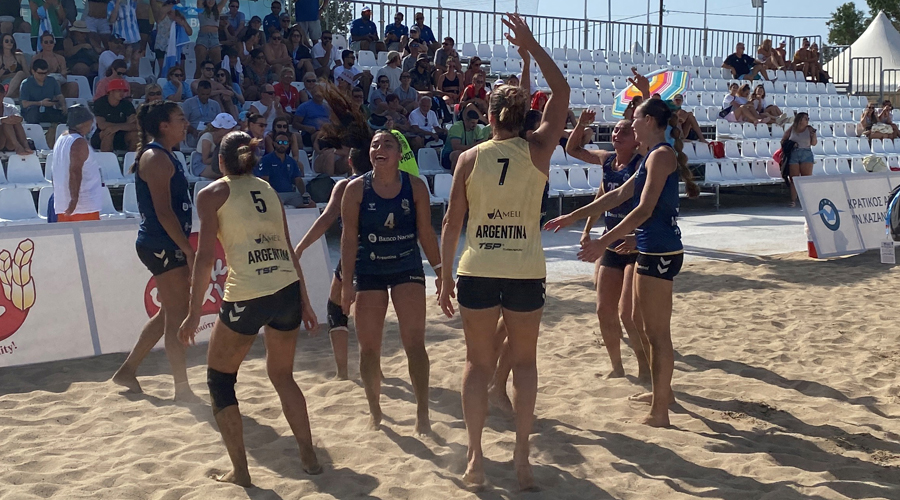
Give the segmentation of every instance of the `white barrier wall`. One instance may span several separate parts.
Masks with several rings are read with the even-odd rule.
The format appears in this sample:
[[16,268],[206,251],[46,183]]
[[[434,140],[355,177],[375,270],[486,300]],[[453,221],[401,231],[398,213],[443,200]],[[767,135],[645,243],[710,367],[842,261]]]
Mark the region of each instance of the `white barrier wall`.
[[[134,244],[138,226],[137,219],[112,221],[39,225],[2,228],[0,234],[0,366],[11,366],[126,351],[131,349],[148,318],[158,310],[152,277],[137,257]],[[326,304],[332,275],[326,246],[323,238],[304,253],[301,262],[308,292],[319,322],[326,323]],[[221,301],[227,268],[223,253],[219,247],[213,273],[217,280],[208,287],[198,342],[207,341]],[[317,209],[287,210],[288,224],[293,244],[298,242],[319,215]]]
[[800,177],[794,179],[800,200],[804,209],[808,226],[819,257],[830,257],[860,253],[867,250],[879,248],[885,239],[885,215],[890,191],[900,184],[900,174],[889,172],[879,173]]

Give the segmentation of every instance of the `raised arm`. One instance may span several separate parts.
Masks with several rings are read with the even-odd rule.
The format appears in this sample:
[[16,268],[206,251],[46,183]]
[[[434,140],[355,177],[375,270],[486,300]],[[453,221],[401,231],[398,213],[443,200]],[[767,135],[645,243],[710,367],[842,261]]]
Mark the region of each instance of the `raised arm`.
[[566,153],[571,156],[590,164],[601,165],[605,162],[610,153],[602,150],[596,151],[589,151],[585,149],[583,145],[585,132],[589,130],[588,126],[595,121],[596,114],[593,110],[587,109],[582,112],[576,125],[569,137],[566,147]]
[[544,229],[556,232],[560,229],[568,226],[582,219],[590,217],[600,217],[605,212],[620,205],[633,196],[634,190],[634,176],[631,176],[622,186],[599,197],[591,203],[572,212],[549,221],[544,225]]

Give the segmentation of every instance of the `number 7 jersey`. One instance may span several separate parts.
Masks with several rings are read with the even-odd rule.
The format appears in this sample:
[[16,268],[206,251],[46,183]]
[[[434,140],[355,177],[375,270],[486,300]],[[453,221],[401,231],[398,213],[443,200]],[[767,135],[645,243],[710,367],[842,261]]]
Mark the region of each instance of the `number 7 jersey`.
[[266,181],[250,175],[238,176],[226,176],[221,179],[229,186],[229,197],[217,212],[219,224],[218,238],[223,247],[229,269],[225,287],[224,302],[240,302],[273,294],[299,279],[291,257],[292,248],[290,242],[285,240],[284,218],[281,202],[277,194]]
[[521,137],[499,141],[491,140],[476,146],[477,154],[474,167],[466,182],[466,192],[468,203],[468,222],[464,247],[457,270],[457,275],[514,279],[541,279],[547,277],[540,230],[541,198],[548,179],[532,162],[529,143]]

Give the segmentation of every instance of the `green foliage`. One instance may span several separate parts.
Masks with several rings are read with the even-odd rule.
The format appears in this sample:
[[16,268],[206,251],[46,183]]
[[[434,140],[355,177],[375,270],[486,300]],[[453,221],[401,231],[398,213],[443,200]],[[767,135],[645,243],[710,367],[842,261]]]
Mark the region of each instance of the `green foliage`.
[[[852,2],[847,2],[838,7],[835,12],[833,12],[830,20],[825,23],[829,27],[828,42],[837,45],[851,45],[864,32],[867,26],[867,21],[864,16],[864,12],[856,8],[856,5]],[[879,0],[868,0],[870,4],[874,1],[881,1]]]
[[338,33],[345,34],[349,33],[349,26],[353,19],[353,15],[352,4],[337,0],[320,0],[328,3],[320,18],[322,24],[323,30],[328,30],[334,33]]

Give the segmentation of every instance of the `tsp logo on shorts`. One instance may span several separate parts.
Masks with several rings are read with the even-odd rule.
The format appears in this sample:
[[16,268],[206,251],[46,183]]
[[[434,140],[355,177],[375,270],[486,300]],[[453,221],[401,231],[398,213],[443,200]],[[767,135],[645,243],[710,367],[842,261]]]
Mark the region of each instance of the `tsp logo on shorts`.
[[31,266],[35,248],[34,242],[28,238],[19,243],[12,254],[6,249],[0,250],[0,286],[3,290],[0,294],[0,341],[8,338],[21,328],[36,300],[35,282],[31,272]]
[[840,226],[840,217],[839,213],[843,211],[838,209],[831,200],[823,198],[819,203],[819,210],[811,215],[819,215],[824,225],[829,229],[836,232]]

